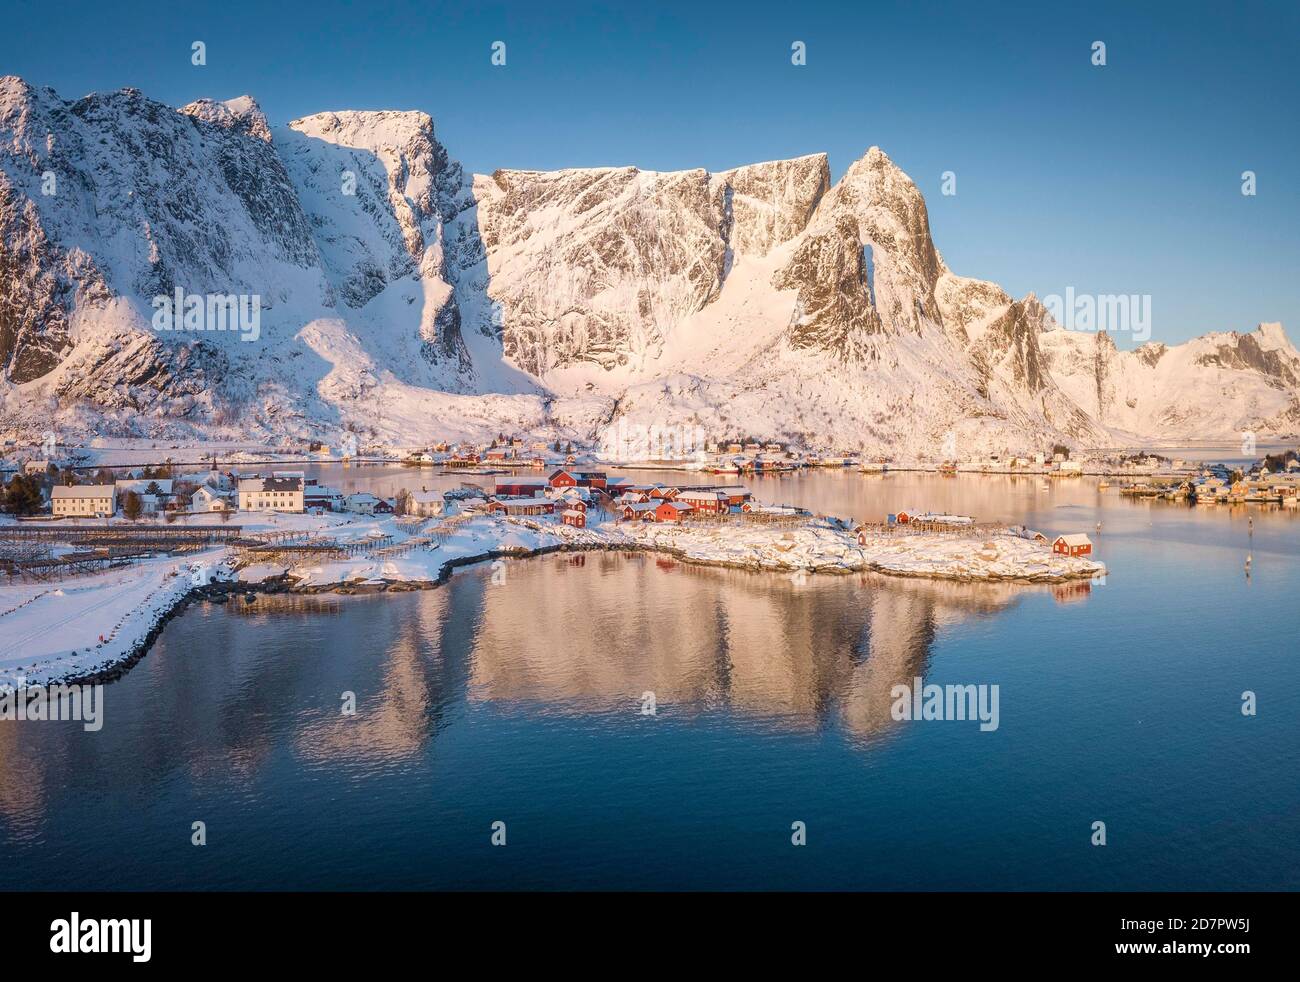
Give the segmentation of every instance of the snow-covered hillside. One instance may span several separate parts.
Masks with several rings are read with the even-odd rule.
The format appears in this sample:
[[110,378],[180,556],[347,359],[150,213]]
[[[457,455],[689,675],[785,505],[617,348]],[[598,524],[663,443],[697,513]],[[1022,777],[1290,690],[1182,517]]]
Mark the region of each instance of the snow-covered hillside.
[[[954,433],[958,454],[1027,449],[1058,440],[1074,445],[1300,433],[1300,357],[1278,325],[1120,352],[1106,334],[1062,330],[1033,295],[1015,300],[994,284],[952,274],[931,238],[925,202],[916,185],[874,146],[832,186],[824,154],[722,171],[648,172],[629,167],[466,174],[436,139],[433,120],[419,112],[330,112],[272,127],[250,97],[170,108],[131,89],[69,101],[10,76],[0,82],[0,425],[32,435],[54,426],[67,436],[334,438],[343,426],[379,441],[402,444],[515,432],[596,440],[613,426],[676,426],[880,452],[936,454]],[[241,297],[256,318],[256,330],[158,330],[156,297]]]

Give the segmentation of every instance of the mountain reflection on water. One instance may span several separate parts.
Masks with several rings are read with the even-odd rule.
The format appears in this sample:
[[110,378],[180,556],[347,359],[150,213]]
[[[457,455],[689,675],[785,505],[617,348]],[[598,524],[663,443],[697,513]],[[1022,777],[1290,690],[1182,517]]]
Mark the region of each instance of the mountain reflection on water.
[[[802,577],[695,566],[652,555],[595,552],[512,561],[497,584],[488,565],[462,570],[446,588],[394,596],[273,595],[190,612],[123,681],[108,687],[103,741],[90,741],[77,729],[59,724],[40,732],[78,767],[92,767],[108,782],[129,775],[162,781],[176,768],[199,780],[211,767],[249,778],[287,741],[302,762],[369,769],[421,754],[465,704],[486,703],[561,715],[639,714],[644,693],[653,693],[658,713],[678,717],[722,711],[782,730],[812,730],[832,719],[855,739],[867,740],[892,728],[890,687],[924,675],[937,631],[967,619],[992,616],[1030,592],[1078,593],[1079,583],[1051,588],[899,579],[870,574]],[[41,813],[49,776],[20,739],[17,726],[0,724],[0,814],[20,825]],[[356,693],[357,715],[341,713],[345,692]],[[130,754],[118,760],[117,745],[130,740]]]

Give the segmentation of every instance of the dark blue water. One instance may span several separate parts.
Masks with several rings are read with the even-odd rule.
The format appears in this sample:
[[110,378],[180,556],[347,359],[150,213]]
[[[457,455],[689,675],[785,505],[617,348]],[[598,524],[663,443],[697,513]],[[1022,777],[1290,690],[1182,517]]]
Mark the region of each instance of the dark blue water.
[[[487,567],[467,570],[440,591],[381,597],[262,598],[252,606],[195,608],[170,624],[149,656],[106,692],[106,726],[96,734],[72,724],[0,723],[0,867],[10,888],[486,888],[1297,889],[1300,876],[1300,648],[1297,644],[1300,524],[1293,512],[1197,509],[1103,498],[1084,486],[1040,494],[1034,481],[1012,494],[991,478],[969,478],[988,495],[980,511],[1018,510],[1038,524],[1089,530],[1104,518],[1098,553],[1112,568],[1105,585],[1060,589],[955,585],[872,576],[810,577],[803,587],[779,576],[689,567],[653,557],[600,554],[515,561],[498,584]],[[927,682],[999,685],[999,729],[981,733],[976,722],[892,720],[890,687],[920,674]],[[953,481],[883,492],[854,474],[841,510],[876,508],[861,495],[952,495]],[[1241,715],[1242,691],[1256,692],[1258,716]],[[192,822],[206,822],[208,845],[190,845]],[[806,822],[807,846],[791,845],[791,822]],[[358,715],[340,714],[342,692],[356,692]],[[490,844],[492,822],[506,822],[506,847]],[[1091,846],[1092,822],[1106,822],[1107,845]],[[655,693],[657,714],[641,715],[643,692]],[[804,486],[835,499],[831,479]]]

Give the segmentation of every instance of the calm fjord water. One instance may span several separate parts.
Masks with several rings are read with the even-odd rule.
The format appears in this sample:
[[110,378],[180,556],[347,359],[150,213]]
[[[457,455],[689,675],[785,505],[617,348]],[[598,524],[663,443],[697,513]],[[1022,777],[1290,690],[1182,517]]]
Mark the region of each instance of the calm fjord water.
[[[863,519],[902,507],[957,509],[1055,532],[1088,531],[1111,570],[1105,584],[1052,588],[950,584],[870,575],[789,577],[686,566],[662,557],[595,553],[511,562],[499,584],[486,566],[466,569],[440,590],[382,597],[259,598],[254,604],[195,608],[169,624],[148,657],[106,691],[105,727],[93,734],[74,724],[0,723],[0,869],[11,888],[499,888],[1294,889],[1300,886],[1300,614],[1300,514],[1127,501],[1085,479],[1039,491],[1039,479],[823,473],[755,481],[760,496]],[[981,733],[976,722],[894,722],[889,689],[920,675],[928,682],[999,685],[999,729]],[[358,716],[340,715],[342,692],[357,693]],[[191,846],[191,822],[206,822],[208,845]],[[1241,715],[1242,691],[1257,693],[1258,716]],[[807,823],[807,846],[791,846],[791,822]],[[491,824],[506,821],[507,846],[490,845]],[[1090,845],[1093,821],[1107,823],[1107,846]],[[657,715],[641,715],[643,692],[656,694]]]

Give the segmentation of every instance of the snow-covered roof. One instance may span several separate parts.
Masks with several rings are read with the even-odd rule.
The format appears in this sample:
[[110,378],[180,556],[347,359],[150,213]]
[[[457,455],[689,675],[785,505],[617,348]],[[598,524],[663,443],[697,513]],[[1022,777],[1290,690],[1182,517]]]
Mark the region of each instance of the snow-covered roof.
[[442,493],[435,491],[423,491],[411,492],[410,499],[418,503],[439,503],[445,501]]
[[51,495],[52,499],[80,499],[109,498],[115,495],[115,485],[80,485],[78,486],[57,486],[52,489]]
[[1081,533],[1068,534],[1058,535],[1054,541],[1063,541],[1070,546],[1092,545],[1088,535]]

